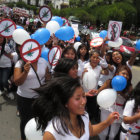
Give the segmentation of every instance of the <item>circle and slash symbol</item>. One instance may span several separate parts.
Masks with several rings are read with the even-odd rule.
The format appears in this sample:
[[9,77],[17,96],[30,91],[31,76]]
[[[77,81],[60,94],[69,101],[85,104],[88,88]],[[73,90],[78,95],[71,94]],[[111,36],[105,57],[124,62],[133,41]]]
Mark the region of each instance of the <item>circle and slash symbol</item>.
[[16,25],[12,20],[8,19],[4,19],[0,21],[0,35],[7,38],[10,37],[12,37],[13,32],[16,28]]
[[99,37],[95,37],[97,38],[92,39],[90,43],[91,48],[92,47],[96,47],[101,46],[103,42],[103,38]]
[[61,18],[63,21],[63,25],[61,26],[70,26],[70,24],[66,18],[65,17],[61,17]]
[[58,61],[61,57],[61,50],[59,46],[56,46],[52,47],[53,48],[49,51],[48,56],[48,60],[51,66],[56,66],[58,62]]
[[47,6],[42,6],[41,8],[40,6],[39,13],[39,17],[41,21],[46,23],[51,20],[52,16],[52,14],[51,9]]
[[39,58],[41,54],[41,47],[39,43],[35,40],[31,39],[29,39],[25,41],[20,48],[20,54],[22,58],[25,62],[29,62],[28,61],[32,63],[37,61]]
[[108,37],[111,41],[115,41],[119,38],[121,30],[121,28],[118,22],[113,22],[109,25],[108,32]]

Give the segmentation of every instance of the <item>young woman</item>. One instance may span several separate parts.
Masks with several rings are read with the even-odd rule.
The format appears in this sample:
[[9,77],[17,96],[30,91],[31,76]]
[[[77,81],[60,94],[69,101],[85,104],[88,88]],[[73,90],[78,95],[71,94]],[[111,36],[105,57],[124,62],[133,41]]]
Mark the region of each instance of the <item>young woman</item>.
[[86,64],[85,65],[83,75],[84,77],[84,74],[89,72],[91,71],[95,74],[90,76],[94,76],[95,81],[92,82],[95,82],[95,86],[94,89],[86,89],[84,85],[83,86],[86,93],[87,99],[87,111],[89,114],[90,120],[94,119],[93,118],[97,120],[98,120],[98,109],[99,111],[98,106],[96,100],[96,96],[92,96],[94,95],[92,94],[97,92],[98,84],[99,77],[102,69],[100,65],[99,66],[100,59],[100,55],[98,51],[91,51],[90,54],[90,58],[88,63]]
[[33,109],[34,115],[38,124],[38,129],[41,129],[44,134],[43,139],[44,140],[88,140],[90,136],[91,137],[96,135],[99,133],[108,126],[115,120],[119,118],[118,113],[115,112],[110,114],[106,120],[96,125],[92,126],[89,120],[88,114],[85,112],[86,98],[85,94],[82,88],[78,79],[74,79],[70,77],[67,76],[63,77],[52,78],[50,82],[36,90],[37,92],[41,94],[39,98],[35,101],[33,105]]
[[[120,75],[125,77],[127,81],[127,85],[125,89],[123,91],[119,91],[117,92],[117,96],[116,103],[111,107],[109,109],[110,111],[103,109],[101,107],[101,121],[103,121],[106,117],[107,116],[111,113],[109,112],[111,111],[115,111],[114,110],[119,112],[120,116],[122,116],[123,111],[123,107],[126,100],[129,96],[132,90],[132,83],[131,85],[132,75],[131,70],[126,65],[122,65],[124,66],[119,67],[116,72],[115,75],[116,77],[116,75]],[[116,121],[108,128],[107,128],[99,135],[101,140],[105,140],[108,136],[109,140],[113,140],[117,134],[119,130],[122,120],[121,119]],[[104,84],[104,85],[99,88],[98,92],[99,92],[104,89],[111,88],[112,88],[111,83],[112,80],[107,80]]]
[[136,51],[133,53],[129,60],[125,62],[123,54],[119,51],[115,50],[117,51],[113,51],[112,54],[112,61],[113,65],[117,68],[121,66],[126,64],[128,66],[131,70],[131,68],[135,61],[135,59],[138,54],[138,52]]
[[[50,67],[47,61],[44,59],[40,57],[37,61],[31,64],[30,62],[24,62],[19,55],[19,60],[17,62],[15,66],[14,73],[14,81],[17,86],[18,86],[17,93],[17,107],[19,111],[20,117],[20,126],[21,136],[21,140],[26,140],[26,138],[24,132],[24,128],[26,124],[33,116],[31,109],[31,106],[34,100],[39,96],[33,89],[36,88],[40,87],[40,85],[44,84],[48,76],[48,70]],[[17,53],[19,54],[19,47],[21,46],[16,46],[17,48]],[[37,77],[38,74],[38,79]]]
[[12,54],[12,50],[8,44],[7,44],[6,40],[7,39],[1,36],[0,37],[0,95],[4,94],[5,93],[10,99],[14,99],[14,95],[11,93],[9,93],[9,86],[8,81],[12,67],[12,62],[13,58]]
[[54,69],[54,77],[58,77],[66,75],[68,75],[73,78],[77,78],[78,76],[77,75],[78,69],[78,65],[76,60],[74,60],[67,58],[61,58],[58,62],[58,63]]
[[132,92],[132,93],[127,102],[126,103],[123,113],[123,121],[121,127],[120,140],[125,140],[127,138],[131,140],[139,140],[140,138],[140,81],[136,86]]
[[77,60],[77,56],[76,51],[74,48],[75,47],[69,46],[64,49],[61,57],[64,58],[69,58],[75,60]]
[[89,62],[89,55],[88,48],[85,44],[81,44],[78,48],[77,52],[78,62],[78,75],[81,79],[82,77],[82,72],[83,74],[85,64]]

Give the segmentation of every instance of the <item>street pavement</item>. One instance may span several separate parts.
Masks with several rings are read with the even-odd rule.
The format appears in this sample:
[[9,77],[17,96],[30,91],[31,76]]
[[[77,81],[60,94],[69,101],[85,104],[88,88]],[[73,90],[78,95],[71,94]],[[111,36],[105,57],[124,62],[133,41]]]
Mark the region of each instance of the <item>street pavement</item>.
[[[8,98],[0,97],[0,140],[20,140],[19,122],[19,117],[16,116],[16,102],[15,100],[13,101],[6,99]],[[139,80],[140,82],[140,66],[133,66],[132,71],[133,76],[132,79],[133,86],[135,86],[136,85]],[[99,138],[94,138],[94,140],[96,140]]]

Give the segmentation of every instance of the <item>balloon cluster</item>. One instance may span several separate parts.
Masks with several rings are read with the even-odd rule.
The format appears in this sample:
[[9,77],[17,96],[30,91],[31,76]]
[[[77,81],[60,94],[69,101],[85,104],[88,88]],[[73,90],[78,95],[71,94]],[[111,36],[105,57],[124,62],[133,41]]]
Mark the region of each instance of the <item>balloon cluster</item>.
[[109,108],[111,106],[115,103],[117,96],[117,91],[121,91],[125,89],[127,85],[127,81],[125,77],[118,75],[116,76],[112,79],[112,80],[111,84],[113,89],[107,89],[103,90],[98,94],[97,98],[97,102],[99,106],[105,109]]
[[50,37],[50,32],[45,28],[42,28],[38,29],[35,33],[31,35],[31,38],[35,40],[41,45],[45,44],[49,39]]
[[74,37],[74,31],[72,27],[68,26],[64,26],[62,27],[58,30],[56,31],[55,36],[59,39],[64,41],[68,41]]
[[18,28],[15,30],[14,31],[12,35],[13,39],[17,44],[22,45],[23,43],[24,42],[29,39],[31,39],[31,38],[28,32],[23,29],[19,28]]

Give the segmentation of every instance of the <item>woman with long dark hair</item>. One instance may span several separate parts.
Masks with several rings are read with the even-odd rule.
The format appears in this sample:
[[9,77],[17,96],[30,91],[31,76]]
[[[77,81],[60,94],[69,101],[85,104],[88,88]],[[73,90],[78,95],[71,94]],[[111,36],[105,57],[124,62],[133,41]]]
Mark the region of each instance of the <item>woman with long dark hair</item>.
[[[123,114],[123,108],[124,104],[130,95],[132,90],[132,83],[131,85],[132,75],[131,70],[125,65],[124,65],[120,67],[116,70],[115,76],[119,75],[125,77],[127,81],[127,84],[124,90],[122,91],[117,91],[117,97],[116,102],[112,107],[111,105],[110,110],[114,110],[118,112],[119,112],[120,116]],[[105,140],[108,136],[109,140],[114,140],[115,137],[119,131],[122,120],[120,119],[116,121],[111,125],[111,126],[107,128],[99,135],[101,140]],[[101,86],[98,90],[98,92],[102,91],[103,89],[112,88],[111,81],[112,83],[112,79],[110,79],[105,82],[103,86]],[[110,114],[110,111],[106,110],[101,108],[101,121],[103,121],[106,117],[107,116]]]
[[54,69],[54,77],[58,77],[66,75],[68,75],[73,78],[77,78],[78,76],[77,77],[78,68],[78,64],[76,60],[74,60],[67,58],[61,58],[58,62],[58,63]]
[[89,61],[89,51],[88,47],[84,44],[81,44],[78,48],[77,52],[78,62],[78,75],[82,80],[82,72],[83,74],[85,63],[86,65]]
[[117,112],[111,113],[106,120],[96,125],[91,125],[88,115],[85,111],[86,99],[86,97],[78,79],[74,79],[70,77],[66,76],[64,77],[60,77],[52,78],[49,83],[40,88],[35,90],[36,91],[40,94],[40,98],[36,99],[33,105],[33,110],[35,118],[37,122],[38,129],[41,129],[44,134],[43,139],[44,140],[75,140],[79,139],[88,140],[90,136],[95,136],[112,123],[119,117]]
[[14,81],[17,86],[18,86],[17,93],[17,106],[20,116],[20,126],[21,140],[26,140],[26,135],[25,137],[24,129],[26,124],[33,116],[31,109],[32,103],[39,95],[32,89],[40,87],[41,85],[45,84],[46,81],[48,77],[47,78],[48,73],[48,69],[50,69],[50,67],[48,63],[45,59],[40,57],[37,61],[32,63],[28,61],[29,62],[24,62],[21,58],[19,51],[20,47],[21,46],[17,44],[16,49],[18,56],[19,54],[19,59],[15,65],[14,72]]
[[127,138],[131,140],[138,140],[140,139],[139,135],[140,137],[140,82],[138,82],[136,86],[132,92],[131,96],[130,96],[125,105],[125,107],[123,113],[123,121],[121,127],[120,140],[125,140]]

